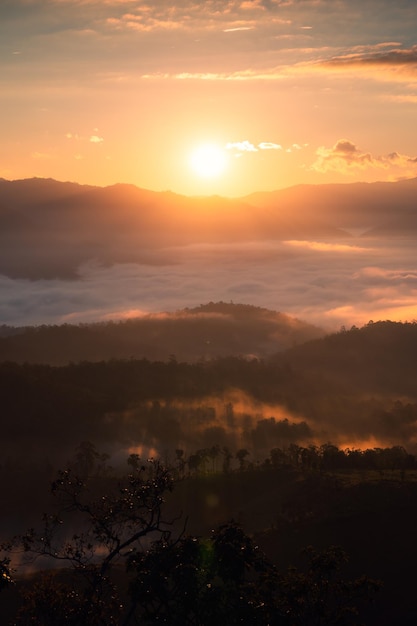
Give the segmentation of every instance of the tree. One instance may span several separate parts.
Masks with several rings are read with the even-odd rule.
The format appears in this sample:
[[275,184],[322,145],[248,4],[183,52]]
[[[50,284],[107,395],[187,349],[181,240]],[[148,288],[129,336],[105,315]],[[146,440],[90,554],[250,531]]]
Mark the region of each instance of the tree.
[[245,468],[246,462],[246,457],[250,454],[248,450],[246,449],[239,449],[236,453],[236,457],[239,462],[239,468],[242,472]]
[[177,463],[177,473],[179,477],[183,478],[184,476],[184,469],[186,464],[185,455],[185,451],[179,448],[175,450],[176,459]]
[[300,463],[300,458],[302,450],[302,448],[296,444],[295,443],[291,443],[288,448],[288,455],[290,462],[294,467],[298,467]]
[[0,559],[0,592],[12,583],[12,579],[10,569],[10,559],[7,557],[3,557],[5,558]]
[[203,460],[203,459],[199,452],[196,452],[196,453],[189,456],[188,460],[188,464],[189,472],[197,472],[202,464]]
[[354,580],[346,579],[341,572],[342,568],[348,561],[348,557],[345,551],[339,546],[331,546],[320,553],[310,546],[303,551],[308,561],[306,570],[291,568],[283,575],[279,575],[275,583],[274,591],[276,595],[273,605],[277,615],[287,617],[288,621],[283,622],[289,626],[333,626],[337,625],[344,626],[350,625],[357,626],[361,607],[372,599],[374,595],[381,587],[381,583],[364,576]]
[[221,451],[224,457],[223,462],[223,472],[225,473],[229,473],[231,468],[231,462],[233,458],[233,455],[230,450],[227,446],[223,446],[222,450]]
[[221,623],[230,626],[332,626],[357,626],[361,605],[372,597],[379,587],[379,583],[364,577],[354,580],[345,579],[340,571],[347,560],[347,554],[337,545],[319,553],[310,547],[304,551],[309,561],[305,570],[291,568],[282,574],[238,524],[232,521],[214,530],[209,538],[183,537],[178,541],[158,541],[147,552],[133,553],[129,565],[137,573],[131,592],[141,610],[141,625],[168,624],[175,626],[216,626]]
[[310,445],[310,446],[302,448],[301,453],[301,463],[303,470],[317,470],[319,466],[320,462],[319,449],[314,445]]
[[211,469],[212,473],[215,473],[215,466],[216,460],[219,455],[220,451],[220,449],[219,445],[214,445],[209,448],[208,453],[209,456],[212,462],[212,466]]
[[156,541],[151,550],[131,554],[129,566],[136,576],[132,589],[133,596],[141,610],[141,624],[168,624],[172,626],[215,626],[219,624],[255,626],[267,625],[265,607],[262,601],[262,586],[260,582],[261,574],[274,569],[260,550],[234,521],[218,527],[208,539],[186,536],[177,541]]
[[270,450],[270,460],[272,464],[272,465],[275,469],[278,468],[285,466],[287,460],[286,457],[285,453],[279,448],[274,448]]
[[150,461],[143,465],[134,467],[132,473],[119,479],[115,477],[84,479],[75,476],[71,470],[62,471],[51,487],[59,505],[58,513],[44,516],[44,527],[40,534],[32,529],[22,536],[15,538],[8,547],[12,550],[22,549],[28,557],[38,559],[42,556],[49,567],[55,562],[66,566],[64,581],[54,585],[47,602],[46,597],[47,586],[41,581],[24,597],[17,624],[69,624],[103,626],[129,624],[131,609],[128,592],[114,584],[114,575],[127,561],[133,550],[142,550],[141,540],[151,541],[160,538],[167,539],[171,531],[172,521],[162,519],[162,506],[165,493],[172,490],[173,482],[169,471],[156,461]]
[[110,458],[107,453],[99,453],[96,449],[95,445],[89,441],[83,441],[78,445],[75,459],[72,464],[75,472],[80,476],[85,477],[91,476],[94,471],[98,473],[104,471],[107,466],[107,462]]

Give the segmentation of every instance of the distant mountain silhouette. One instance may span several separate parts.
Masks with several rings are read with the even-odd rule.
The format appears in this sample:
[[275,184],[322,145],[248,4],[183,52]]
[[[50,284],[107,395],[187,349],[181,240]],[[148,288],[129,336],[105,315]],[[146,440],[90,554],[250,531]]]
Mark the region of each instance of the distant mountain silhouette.
[[391,183],[320,185],[302,185],[273,192],[257,193],[238,199],[228,199],[220,197],[188,197],[168,192],[153,192],[130,185],[119,184],[103,188],[36,178],[16,181],[0,180],[0,273],[13,278],[58,278],[71,279],[77,277],[80,265],[93,260],[105,265],[130,262],[159,264],[178,246],[272,240],[323,240],[346,238],[354,232],[374,236],[415,235],[417,231],[417,179]]
[[0,327],[0,361],[43,363],[59,365],[71,362],[107,360],[113,358],[144,358],[166,361],[173,358],[189,361],[216,358],[222,356],[241,356],[246,358],[263,357],[324,334],[323,330],[284,314],[254,306],[219,302],[206,304],[196,308],[182,310],[172,314],[165,313],[149,315],[124,321],[75,325],[66,324],[62,325],[16,328]]
[[296,214],[300,217],[313,214],[330,227],[346,230],[361,231],[369,235],[377,234],[379,228],[381,233],[393,235],[400,231],[417,234],[417,178],[392,183],[387,182],[314,185],[300,185],[272,192],[256,193],[247,196],[243,199],[253,205],[277,211],[286,216]]

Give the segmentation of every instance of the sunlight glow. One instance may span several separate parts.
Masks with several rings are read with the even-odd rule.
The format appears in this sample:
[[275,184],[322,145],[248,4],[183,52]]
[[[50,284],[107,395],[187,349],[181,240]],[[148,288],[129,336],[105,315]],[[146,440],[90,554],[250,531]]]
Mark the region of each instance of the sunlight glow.
[[219,176],[225,172],[228,164],[228,156],[224,149],[215,144],[202,144],[191,153],[190,160],[190,165],[193,171],[199,176],[206,178],[214,178]]

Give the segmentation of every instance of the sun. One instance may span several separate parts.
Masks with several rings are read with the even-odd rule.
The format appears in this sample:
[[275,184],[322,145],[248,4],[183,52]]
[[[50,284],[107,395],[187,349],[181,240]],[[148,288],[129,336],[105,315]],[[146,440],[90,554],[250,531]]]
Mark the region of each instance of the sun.
[[209,179],[217,177],[224,173],[227,168],[228,162],[228,156],[225,150],[216,144],[207,143],[199,146],[190,154],[190,165],[192,169],[198,176]]

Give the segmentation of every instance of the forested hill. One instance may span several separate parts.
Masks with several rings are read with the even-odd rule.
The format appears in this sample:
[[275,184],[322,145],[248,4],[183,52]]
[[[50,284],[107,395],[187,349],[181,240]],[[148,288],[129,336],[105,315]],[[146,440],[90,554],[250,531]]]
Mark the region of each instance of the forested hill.
[[324,377],[328,380],[354,388],[356,392],[401,393],[416,396],[417,358],[417,322],[412,322],[372,321],[360,328],[354,326],[349,330],[341,329],[341,331],[291,348],[282,355],[277,354],[272,359],[278,363],[283,361],[297,370],[315,372],[316,377]]
[[323,330],[284,314],[255,306],[218,302],[185,309],[174,313],[149,314],[143,317],[121,321],[76,325],[59,325],[15,328],[4,326],[0,328],[0,361],[8,361],[62,365],[70,362],[97,361],[112,359],[143,358],[166,361],[174,357],[178,360],[191,361],[227,356],[245,356],[262,358],[292,346],[325,335]]
[[254,458],[259,458],[274,447],[287,446],[291,443],[306,445],[329,442],[345,447],[357,447],[402,445],[412,452],[417,448],[417,362],[415,358],[417,339],[417,324],[381,322],[324,337],[261,360],[231,356],[202,360],[189,363],[172,358],[166,362],[143,359],[118,359],[76,363],[60,367],[37,364],[0,363],[0,395],[2,399],[2,455],[11,455],[14,448],[36,450],[36,454],[62,454],[60,447],[74,447],[79,441],[90,440],[100,447],[123,448],[137,445],[163,452],[183,448],[190,451],[215,445],[249,449]]

